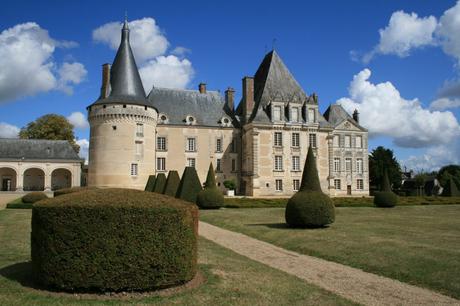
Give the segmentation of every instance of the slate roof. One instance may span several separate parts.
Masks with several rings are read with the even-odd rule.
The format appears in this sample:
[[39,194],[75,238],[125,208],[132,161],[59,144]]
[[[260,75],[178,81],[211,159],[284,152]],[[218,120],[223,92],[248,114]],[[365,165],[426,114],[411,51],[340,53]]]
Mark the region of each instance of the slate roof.
[[23,158],[26,160],[70,160],[79,162],[82,160],[75,151],[68,141],[56,140],[21,139],[10,139],[0,138],[0,159],[14,159],[18,160]]
[[192,115],[196,120],[196,125],[213,126],[220,126],[219,120],[224,116],[226,116],[232,120],[232,116],[226,112],[224,99],[218,91],[207,91],[205,94],[195,90],[185,90],[162,88],[158,88],[154,87],[151,91],[147,98],[150,104],[157,109],[159,113],[164,113],[168,118],[169,124],[185,124],[185,119],[187,115]]
[[341,124],[343,121],[348,120],[350,121],[363,131],[367,130],[363,127],[350,116],[341,105],[337,104],[333,104],[328,107],[324,114],[324,117],[334,128]]

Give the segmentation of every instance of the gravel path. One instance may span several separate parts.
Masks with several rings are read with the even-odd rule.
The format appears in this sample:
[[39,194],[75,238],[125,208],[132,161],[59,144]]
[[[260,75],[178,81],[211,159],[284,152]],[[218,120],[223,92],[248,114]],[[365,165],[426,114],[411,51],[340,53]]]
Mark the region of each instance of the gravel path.
[[355,302],[366,305],[460,305],[460,301],[429,290],[414,286],[391,279],[362,271],[358,269],[310,256],[299,254],[250,237],[214,226],[204,222],[199,222],[199,234],[203,237],[246,257],[298,277],[322,288]]
[[3,209],[5,209],[7,203],[20,197],[23,196],[23,193],[2,192],[1,192],[0,193],[0,210]]

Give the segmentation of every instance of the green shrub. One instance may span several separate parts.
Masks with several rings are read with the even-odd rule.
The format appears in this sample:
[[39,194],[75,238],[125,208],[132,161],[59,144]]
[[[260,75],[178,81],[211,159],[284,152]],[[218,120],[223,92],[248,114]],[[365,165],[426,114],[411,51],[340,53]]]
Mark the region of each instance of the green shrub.
[[185,167],[178,189],[175,197],[189,202],[196,203],[198,193],[202,190],[200,182],[195,167]]
[[460,193],[454,181],[453,177],[450,177],[447,181],[446,185],[443,189],[442,196],[449,197],[456,197],[460,196]]
[[155,185],[153,189],[153,193],[154,192],[162,194],[164,190],[166,182],[166,177],[164,173],[159,173],[156,178]]
[[6,206],[6,208],[11,209],[32,209],[33,205],[32,203],[8,203]]
[[166,182],[165,188],[164,189],[163,194],[175,197],[176,194],[180,183],[180,178],[178,172],[174,170],[170,170],[172,171],[169,171],[168,176]]
[[150,175],[146,184],[144,191],[154,192],[153,191],[153,187],[154,189],[156,179],[155,175]]
[[99,189],[96,187],[91,187],[83,186],[81,187],[77,187],[67,188],[61,189],[54,191],[54,197],[56,197],[67,194],[79,192],[85,191]]
[[101,189],[66,195],[43,201],[34,205],[32,212],[31,250],[33,275],[40,284],[50,288],[74,292],[139,291],[168,287],[189,281],[194,277],[197,267],[197,240],[198,210],[195,205],[167,196],[155,193],[126,189]]
[[223,182],[224,186],[228,189],[231,190],[235,190],[236,186],[236,182],[232,179],[233,180],[227,180]]
[[322,227],[332,223],[335,221],[335,209],[331,199],[322,192],[317,171],[315,158],[311,147],[309,147],[302,177],[301,185],[298,192],[288,200],[285,212],[285,219],[287,224],[292,227],[298,227],[302,228],[311,227]]
[[218,209],[223,206],[224,202],[224,198],[222,192],[218,189],[216,185],[214,169],[211,162],[208,171],[204,189],[198,193],[197,200],[197,204],[200,208],[207,209]]
[[375,192],[374,197],[374,205],[378,207],[394,207],[397,203],[398,198],[396,194],[390,191],[391,192],[385,191],[381,191],[379,192]]
[[32,204],[44,199],[46,199],[48,198],[46,194],[42,192],[32,192],[28,193],[22,197],[22,202],[25,203],[32,203]]

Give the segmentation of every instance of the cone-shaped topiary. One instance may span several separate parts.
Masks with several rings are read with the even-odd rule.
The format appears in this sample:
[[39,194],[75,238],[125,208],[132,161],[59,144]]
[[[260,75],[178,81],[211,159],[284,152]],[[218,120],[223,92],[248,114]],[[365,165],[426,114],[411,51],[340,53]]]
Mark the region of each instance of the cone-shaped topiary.
[[144,191],[148,191],[153,192],[153,187],[154,189],[156,179],[155,175],[150,175],[146,184],[146,186],[144,190]]
[[374,205],[378,207],[394,207],[397,203],[397,199],[398,201],[397,195],[391,191],[391,188],[388,176],[388,174],[387,170],[385,170],[383,178],[382,190],[378,192],[375,192],[374,197]]
[[309,228],[320,227],[333,223],[335,219],[335,211],[334,206],[330,198],[322,192],[317,171],[315,158],[311,147],[309,147],[303,173],[301,185],[299,191],[293,196],[289,200],[286,207],[285,214],[286,223],[291,227]]
[[460,195],[460,193],[452,177],[448,179],[447,184],[443,189],[442,196],[451,197],[459,197]]
[[180,178],[178,172],[174,170],[170,170],[172,171],[169,171],[164,190],[163,189],[163,194],[175,197],[176,194],[180,183]]
[[159,173],[156,178],[155,185],[153,189],[153,192],[159,193],[163,193],[163,191],[165,187],[166,181],[166,177],[164,173]]
[[195,168],[193,167],[185,167],[178,189],[176,194],[176,198],[179,198],[189,202],[196,203],[198,193],[202,190],[201,184]]
[[214,169],[212,163],[211,163],[208,170],[207,177],[204,190],[200,191],[197,197],[197,204],[200,208],[205,209],[218,209],[223,206],[224,202],[224,198],[222,192],[218,189],[216,185]]

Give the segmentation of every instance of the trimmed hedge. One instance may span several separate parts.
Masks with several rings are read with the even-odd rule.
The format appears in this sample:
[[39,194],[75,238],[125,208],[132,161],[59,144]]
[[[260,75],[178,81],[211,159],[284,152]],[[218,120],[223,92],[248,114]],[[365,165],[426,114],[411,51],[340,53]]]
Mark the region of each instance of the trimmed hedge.
[[36,191],[38,192],[32,192],[28,193],[22,197],[22,202],[25,203],[30,203],[32,204],[37,202],[41,200],[47,199],[48,197],[45,193]]
[[215,174],[214,169],[212,163],[211,163],[208,171],[204,189],[198,193],[197,200],[197,204],[200,208],[205,209],[218,209],[224,205],[224,198],[222,192],[217,188],[215,178]]
[[153,192],[162,194],[164,190],[166,183],[166,177],[164,173],[159,173],[156,178],[155,185],[153,189]]
[[54,197],[62,196],[63,195],[68,194],[85,191],[99,189],[96,187],[92,187],[83,186],[79,187],[65,188],[54,191]]
[[459,197],[460,195],[460,193],[457,187],[453,178],[452,176],[448,181],[446,186],[444,188],[442,194],[442,196],[447,197]]
[[180,183],[180,178],[178,172],[174,170],[170,170],[168,174],[165,187],[163,191],[163,194],[175,197],[176,194]]
[[398,198],[396,194],[390,191],[391,192],[385,191],[378,191],[380,192],[375,192],[374,197],[374,205],[378,207],[383,207],[388,208],[393,207],[397,204]]
[[135,190],[114,188],[110,189],[91,190],[62,196],[35,204],[32,210],[31,250],[33,275],[40,284],[50,288],[74,292],[141,291],[167,287],[184,283],[192,279],[197,272],[197,244],[198,210],[196,206],[174,198],[160,194]]
[[146,186],[144,190],[145,191],[153,192],[153,187],[154,189],[156,179],[155,175],[150,175],[146,184]]
[[185,167],[178,189],[176,194],[176,198],[180,198],[181,199],[192,203],[196,203],[198,194],[202,189],[200,181],[195,168],[193,167]]

